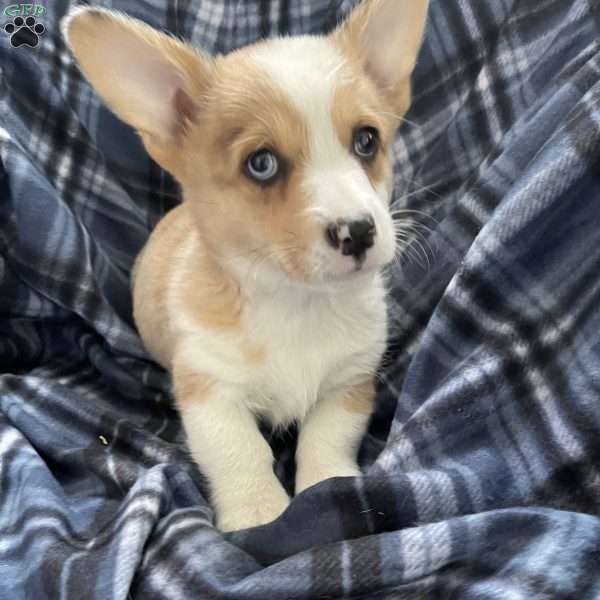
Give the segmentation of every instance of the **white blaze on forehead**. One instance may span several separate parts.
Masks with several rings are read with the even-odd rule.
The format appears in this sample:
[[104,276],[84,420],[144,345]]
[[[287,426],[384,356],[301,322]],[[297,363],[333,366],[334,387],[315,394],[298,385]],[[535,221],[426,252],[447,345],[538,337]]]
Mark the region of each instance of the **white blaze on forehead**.
[[330,163],[347,155],[347,151],[341,144],[332,119],[333,104],[337,87],[348,75],[348,68],[343,54],[325,38],[306,36],[272,40],[255,48],[251,55],[253,62],[270,76],[275,86],[284,93],[294,107],[303,117],[308,130],[310,145],[310,163],[317,164]]
[[[369,253],[368,263],[381,264],[392,259],[394,251],[394,230],[388,211],[389,192],[382,185],[375,189],[362,165],[340,139],[333,120],[335,96],[339,86],[351,84],[355,74],[342,53],[325,38],[305,36],[272,40],[255,48],[250,56],[256,66],[269,75],[275,89],[281,91],[304,120],[309,140],[307,164],[303,165],[303,186],[311,199],[305,214],[323,225],[336,222],[340,219],[347,221],[364,218],[366,214],[373,217],[378,232],[375,246]],[[307,259],[308,268],[313,271],[321,269],[324,262],[334,271],[331,260],[331,250],[323,234],[312,247]],[[341,269],[349,269],[343,258]],[[346,229],[344,237],[350,235]]]
[[344,55],[327,38],[311,36],[275,39],[255,47],[250,57],[256,66],[269,75],[275,89],[281,91],[304,120],[309,141],[307,164],[304,165],[304,187],[311,197],[308,214],[324,223],[345,219],[358,218],[368,212],[373,199],[374,191],[363,168],[341,141],[333,120],[335,94],[340,86],[351,84],[355,76]]

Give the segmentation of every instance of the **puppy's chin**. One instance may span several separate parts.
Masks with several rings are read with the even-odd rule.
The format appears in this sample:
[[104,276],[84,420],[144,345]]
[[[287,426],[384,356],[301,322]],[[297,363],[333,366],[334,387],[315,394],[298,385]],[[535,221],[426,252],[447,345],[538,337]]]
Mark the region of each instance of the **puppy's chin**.
[[250,254],[238,253],[225,262],[239,282],[242,288],[258,289],[268,293],[274,293],[279,290],[293,289],[323,293],[335,293],[357,286],[364,287],[393,260],[394,253],[385,251],[369,257],[363,263],[357,264],[348,257],[332,256],[317,266],[312,266],[310,261],[305,261],[298,257],[296,261],[283,254],[273,251],[257,260]]
[[360,266],[350,267],[342,271],[332,271],[326,270],[313,273],[310,276],[287,272],[283,269],[279,270],[281,278],[286,280],[289,286],[294,287],[303,288],[310,291],[326,293],[334,293],[337,291],[344,291],[357,285],[364,287],[377,275],[382,272],[389,263],[383,263],[381,264],[365,264]]
[[393,262],[396,252],[396,247],[390,243],[389,247],[383,246],[368,254],[362,262],[355,261],[348,257],[334,256],[323,268],[320,273],[315,274],[314,279],[322,281],[329,285],[334,285],[340,283],[365,280],[382,271]]
[[284,264],[271,265],[280,272],[280,276],[297,284],[304,284],[312,288],[323,286],[329,288],[336,285],[368,279],[381,272],[394,261],[395,251],[384,252],[378,253],[378,256],[370,256],[361,262],[357,262],[345,256],[341,261],[339,256],[334,256],[316,269],[290,269]]
[[334,285],[337,282],[353,281],[359,279],[371,276],[383,269],[386,265],[362,265],[364,266],[357,265],[357,266],[347,271],[340,273],[326,273],[323,280]]

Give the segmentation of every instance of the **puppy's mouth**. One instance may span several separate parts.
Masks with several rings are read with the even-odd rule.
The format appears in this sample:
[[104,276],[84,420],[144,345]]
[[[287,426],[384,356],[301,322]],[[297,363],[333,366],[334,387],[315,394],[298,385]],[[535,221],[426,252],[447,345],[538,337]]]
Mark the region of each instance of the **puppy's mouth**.
[[364,260],[363,262],[358,262],[351,268],[346,271],[340,272],[326,272],[323,276],[323,280],[328,283],[334,283],[338,281],[342,282],[356,280],[375,273],[383,269],[386,265],[370,264],[366,264]]
[[343,283],[355,281],[369,277],[384,269],[387,263],[376,263],[365,260],[360,260],[352,264],[341,270],[334,270],[325,268],[308,274],[304,269],[290,271],[282,265],[278,265],[287,278],[292,280],[297,283],[301,283],[311,286],[331,286],[337,283]]
[[391,250],[384,247],[373,248],[369,253],[354,258],[346,257],[340,261],[339,256],[332,259],[332,265],[325,265],[320,276],[325,281],[331,283],[356,280],[370,276],[382,271],[392,263],[398,249],[394,246]]
[[275,276],[278,272],[281,277],[295,284],[318,288],[324,286],[329,287],[337,283],[341,284],[367,278],[381,271],[393,260],[393,256],[387,260],[387,253],[373,248],[372,252],[355,258],[327,252],[317,252],[316,256],[302,248],[293,248],[288,247],[272,247],[260,262]]

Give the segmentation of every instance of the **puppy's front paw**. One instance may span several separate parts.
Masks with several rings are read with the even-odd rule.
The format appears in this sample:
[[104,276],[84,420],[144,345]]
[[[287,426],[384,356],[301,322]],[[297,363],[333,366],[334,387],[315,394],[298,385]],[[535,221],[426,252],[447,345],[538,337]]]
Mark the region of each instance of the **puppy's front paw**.
[[236,494],[234,498],[227,499],[216,505],[217,517],[217,527],[224,532],[237,531],[270,523],[279,517],[289,505],[290,499],[278,481],[276,485],[265,486],[261,489],[257,488],[244,494]]

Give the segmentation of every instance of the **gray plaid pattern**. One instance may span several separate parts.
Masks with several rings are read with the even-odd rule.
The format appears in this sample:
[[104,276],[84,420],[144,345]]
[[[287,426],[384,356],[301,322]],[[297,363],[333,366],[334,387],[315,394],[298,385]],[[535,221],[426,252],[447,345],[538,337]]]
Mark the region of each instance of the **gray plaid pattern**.
[[[327,481],[301,494],[277,523],[226,536],[215,530],[202,476],[188,460],[167,377],[147,356],[132,325],[129,274],[133,259],[159,218],[178,201],[178,186],[147,157],[134,133],[104,108],[78,72],[59,35],[58,20],[69,8],[68,0],[54,0],[44,21],[47,31],[37,49],[14,49],[3,36],[0,54],[0,599],[275,599],[577,599],[600,598],[600,195],[600,10],[595,0],[433,0],[427,38],[415,76],[415,101],[396,143],[396,207],[413,211],[427,232],[395,267],[390,276],[392,332],[380,383],[378,408],[360,453],[365,477]],[[102,4],[128,12],[212,52],[225,52],[267,35],[329,31],[355,2],[319,0],[182,0],[175,2],[116,0]],[[292,479],[293,433],[271,441],[278,455],[277,472],[288,485]]]

